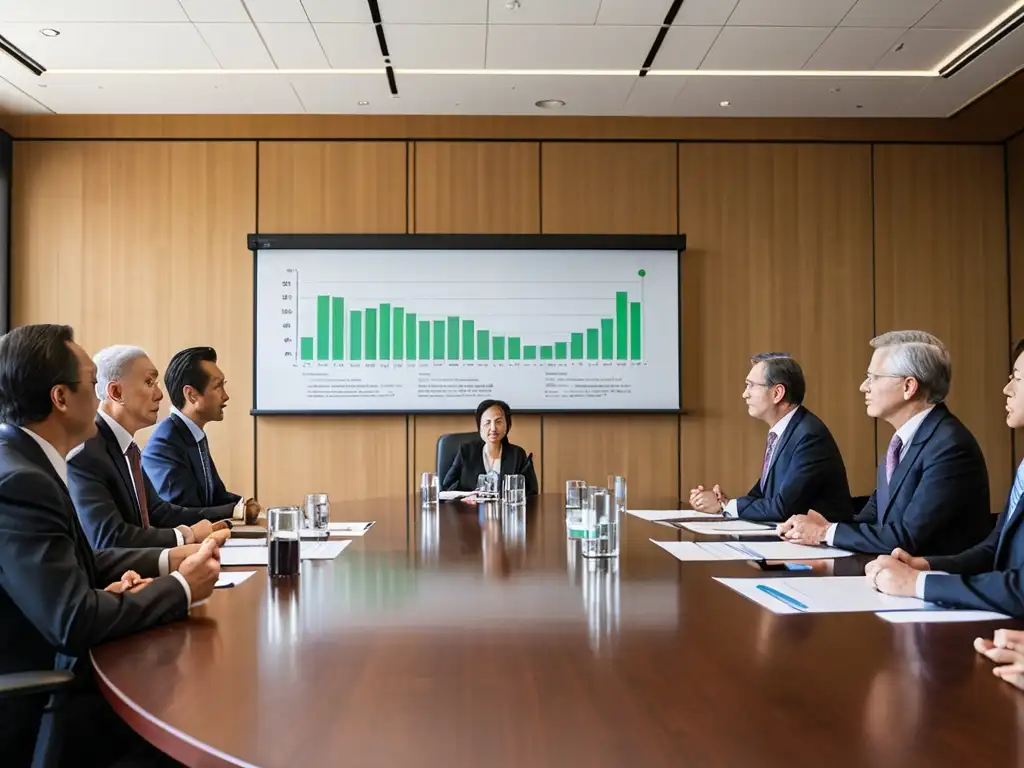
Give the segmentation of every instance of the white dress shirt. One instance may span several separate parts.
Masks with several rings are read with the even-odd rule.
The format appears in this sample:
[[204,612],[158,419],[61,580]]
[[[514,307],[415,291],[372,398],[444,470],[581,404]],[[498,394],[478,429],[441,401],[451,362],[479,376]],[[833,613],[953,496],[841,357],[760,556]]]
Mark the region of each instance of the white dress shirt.
[[[915,415],[906,422],[894,433],[899,436],[902,442],[900,453],[900,462],[902,463],[920,426],[931,411],[933,410],[934,405]],[[833,522],[827,530],[825,541],[829,546],[833,545],[837,524]]]
[[[65,458],[47,441],[32,431],[21,427],[22,431],[32,438],[41,448],[62,481],[67,485],[67,467]],[[160,576],[168,575],[169,567],[169,549],[161,551],[158,568]],[[178,571],[170,574],[182,585],[189,603],[191,606],[191,591],[186,579]],[[182,540],[179,532],[175,531],[180,545]],[[100,412],[104,417],[108,418]]]
[[[774,463],[777,455],[777,449],[784,433],[792,420],[794,416],[801,406],[797,406],[776,422],[769,431],[769,434],[775,433],[776,439],[768,469],[770,471],[771,467]],[[732,498],[726,505],[723,514],[728,517],[738,517],[737,500]]]

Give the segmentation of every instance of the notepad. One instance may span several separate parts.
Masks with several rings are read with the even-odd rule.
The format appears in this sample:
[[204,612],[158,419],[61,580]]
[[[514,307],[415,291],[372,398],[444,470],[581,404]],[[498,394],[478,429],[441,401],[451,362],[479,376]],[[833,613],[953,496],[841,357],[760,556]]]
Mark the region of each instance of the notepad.
[[877,616],[890,623],[896,624],[915,623],[941,623],[976,622],[1002,620],[1012,620],[1010,616],[995,612],[976,610],[941,609],[941,610],[896,611],[876,612]]
[[331,536],[362,536],[375,524],[375,520],[368,522],[329,522],[328,529]]
[[875,590],[865,576],[833,577],[824,576],[800,578],[714,578],[719,582],[775,613],[783,614],[804,613],[875,612],[929,610],[936,609],[935,605],[913,597],[899,597],[883,594]]
[[686,562],[742,560],[801,560],[830,559],[848,556],[853,553],[847,551],[830,547],[801,545],[788,542],[753,542],[744,544],[729,542],[674,542],[650,540],[680,560]]
[[695,510],[641,510],[627,509],[626,513],[651,522],[658,522],[707,521],[718,521],[726,519],[723,515],[700,512]]
[[454,490],[452,491],[440,491],[439,495],[439,499],[443,501],[446,500],[454,500],[466,497],[475,492],[471,491],[460,491]]
[[236,586],[242,583],[255,574],[255,571],[233,571],[229,572],[225,571],[220,574],[214,588],[226,588],[230,586]]
[[[268,562],[268,549],[264,547],[243,547],[222,549],[220,553],[221,564],[225,566],[266,566]],[[331,560],[337,557],[348,546],[352,543],[351,539],[335,541],[301,542],[300,549],[300,560]]]
[[709,522],[692,522],[680,523],[676,526],[696,533],[706,535],[766,536],[775,534],[776,526],[735,519]]

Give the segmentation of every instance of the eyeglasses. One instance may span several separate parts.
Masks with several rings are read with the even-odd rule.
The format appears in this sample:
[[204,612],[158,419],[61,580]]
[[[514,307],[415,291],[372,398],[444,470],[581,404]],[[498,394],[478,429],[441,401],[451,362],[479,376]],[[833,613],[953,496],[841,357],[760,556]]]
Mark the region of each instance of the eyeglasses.
[[745,380],[745,384],[748,389],[755,387],[760,387],[769,388],[775,385],[764,383],[754,382],[748,381],[750,380]]
[[878,379],[885,378],[891,378],[900,379],[907,378],[906,376],[898,374],[878,373],[873,373],[869,371],[865,375],[865,380],[870,384],[875,383]]

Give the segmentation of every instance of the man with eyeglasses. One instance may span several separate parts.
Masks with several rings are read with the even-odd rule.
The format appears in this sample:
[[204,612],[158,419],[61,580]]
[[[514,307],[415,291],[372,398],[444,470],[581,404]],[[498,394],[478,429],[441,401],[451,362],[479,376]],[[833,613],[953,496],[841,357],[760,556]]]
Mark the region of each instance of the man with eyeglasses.
[[691,491],[690,502],[694,509],[758,522],[781,522],[796,514],[806,513],[811,508],[819,509],[829,521],[850,520],[854,515],[845,467],[840,451],[826,425],[802,404],[806,388],[802,368],[789,354],[765,353],[753,356],[743,395],[749,415],[765,422],[769,430],[759,479],[745,495],[730,500],[717,484],[709,492],[701,485]]
[[815,510],[794,517],[780,526],[778,532],[785,540],[810,545],[825,543],[847,550],[872,554],[888,554],[898,548],[914,556],[959,554],[984,539],[991,528],[988,476],[984,458],[974,436],[943,404],[950,387],[951,368],[948,350],[938,338],[920,331],[894,331],[871,340],[874,351],[868,372],[861,386],[869,416],[886,421],[895,431],[877,474],[877,488],[853,522],[831,523]]

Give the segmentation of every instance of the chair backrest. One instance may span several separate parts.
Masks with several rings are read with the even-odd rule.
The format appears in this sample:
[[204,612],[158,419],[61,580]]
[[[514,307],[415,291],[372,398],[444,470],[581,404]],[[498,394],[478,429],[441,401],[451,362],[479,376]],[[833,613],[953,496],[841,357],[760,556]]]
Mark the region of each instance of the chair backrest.
[[480,439],[478,432],[466,432],[462,433],[454,433],[441,435],[437,442],[437,454],[436,471],[439,479],[439,483],[443,483],[445,476],[450,469],[462,445]]

